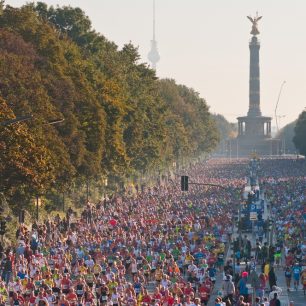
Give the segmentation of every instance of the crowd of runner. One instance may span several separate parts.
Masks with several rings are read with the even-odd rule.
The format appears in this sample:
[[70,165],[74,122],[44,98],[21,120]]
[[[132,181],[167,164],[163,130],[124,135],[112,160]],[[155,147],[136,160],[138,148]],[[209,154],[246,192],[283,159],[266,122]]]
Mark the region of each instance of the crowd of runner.
[[271,204],[272,216],[273,214],[275,222],[276,244],[272,259],[276,266],[281,266],[285,267],[285,272],[287,290],[298,290],[300,285],[306,288],[306,223],[306,174],[305,161],[292,159],[287,160],[278,160],[279,167],[273,167],[272,163],[263,162],[263,167],[267,167],[266,175],[263,178],[263,183],[267,191],[267,197]]
[[[207,304],[215,286],[222,288],[222,292],[216,299],[216,305],[228,304],[247,305],[249,297],[245,288],[252,271],[252,263],[255,259],[250,255],[248,267],[239,270],[239,262],[234,263],[232,259],[225,260],[227,247],[232,238],[234,219],[240,201],[241,193],[247,181],[248,171],[248,160],[227,161],[219,159],[198,163],[185,172],[193,182],[219,185],[223,187],[211,186],[190,185],[188,192],[181,192],[178,179],[170,181],[166,184],[146,189],[133,195],[125,196],[114,196],[96,204],[88,203],[81,215],[72,220],[69,211],[64,221],[58,216],[40,224],[34,223],[31,227],[21,224],[16,233],[17,243],[7,247],[2,251],[0,293],[0,306],[6,303],[13,305],[97,305],[130,306],[143,305],[190,306]],[[292,173],[292,177],[285,179],[277,162],[274,176],[274,166],[269,169],[269,161],[262,161],[269,176],[263,175],[263,184],[273,207],[282,207],[274,211],[280,221],[275,225],[279,231],[278,240],[285,248],[287,257],[292,255],[301,267],[305,256],[305,234],[300,227],[305,221],[305,187],[305,176],[298,175],[290,165],[287,173]],[[215,284],[218,273],[224,275],[223,283]],[[259,302],[263,301],[266,293],[258,294]],[[249,243],[246,239],[241,242],[243,247]],[[259,275],[266,284],[266,276]],[[296,171],[300,171],[300,167],[295,167]]]
[[[245,306],[255,302],[256,306],[280,306],[280,298],[282,294],[282,290],[279,285],[275,270],[283,271],[288,291],[303,289],[305,296],[306,282],[306,188],[306,168],[305,159],[264,159],[257,163],[249,173],[257,172],[260,187],[263,195],[268,204],[269,218],[261,224],[263,233],[252,246],[246,235],[240,243],[239,251],[235,252],[235,258],[238,264],[222,284],[223,294],[216,299],[216,305],[228,304],[235,304]],[[239,260],[244,260],[246,264],[241,271]]]
[[1,265],[2,281],[0,285],[0,304],[8,299],[12,305],[114,305],[165,304],[169,305],[198,303],[206,303],[213,288],[217,271],[223,264],[225,245],[230,236],[233,223],[232,217],[236,202],[236,197],[245,182],[246,161],[239,165],[222,161],[211,161],[190,167],[188,174],[193,181],[217,184],[222,184],[226,189],[215,187],[190,187],[189,193],[182,193],[176,181],[170,182],[166,185],[147,189],[135,195],[127,197],[118,196],[102,201],[96,205],[88,204],[79,218],[72,224],[69,219],[62,220],[58,217],[53,220],[47,220],[42,224],[34,224],[29,228],[22,224],[17,232],[17,244],[5,249]]

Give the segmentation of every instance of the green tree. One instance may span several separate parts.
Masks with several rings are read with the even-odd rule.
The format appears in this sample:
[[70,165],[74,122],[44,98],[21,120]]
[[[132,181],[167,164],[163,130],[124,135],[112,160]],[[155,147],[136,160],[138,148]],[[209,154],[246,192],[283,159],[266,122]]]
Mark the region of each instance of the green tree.
[[[45,192],[51,186],[55,179],[55,169],[53,165],[51,152],[43,145],[37,135],[33,135],[24,123],[18,123],[8,126],[0,126],[0,133],[0,181],[1,191],[10,198],[18,188],[18,192],[22,192],[31,196]],[[0,98],[0,121],[5,121],[16,117],[8,105],[6,101]]]
[[296,120],[292,122],[283,127],[280,131],[276,136],[276,138],[278,138],[282,140],[284,147],[286,153],[294,154],[296,152],[296,148],[293,142],[294,132],[294,131],[296,124],[297,121]]
[[[205,100],[194,90],[182,85],[178,85],[172,80],[159,80],[147,64],[141,63],[138,49],[128,42],[120,51],[116,45],[94,30],[89,19],[81,9],[68,6],[60,7],[48,7],[44,2],[28,4],[20,8],[4,7],[0,19],[0,97],[3,102],[3,112],[7,118],[32,114],[33,120],[17,126],[28,141],[29,151],[34,156],[42,154],[47,180],[36,185],[31,183],[37,173],[43,170],[38,162],[31,163],[33,179],[25,180],[21,171],[20,180],[14,180],[14,168],[4,168],[6,176],[13,178],[3,183],[11,199],[28,199],[35,193],[51,190],[63,193],[72,186],[78,186],[81,191],[85,183],[99,182],[107,176],[123,181],[126,177],[133,176],[166,168],[175,161],[197,157],[203,153],[212,151],[218,141],[218,130]],[[48,125],[53,119],[66,119],[59,125]],[[1,154],[1,163],[8,162],[8,152]],[[21,136],[15,139],[17,147],[22,141]],[[9,128],[5,128],[3,132],[8,133]],[[24,156],[26,162],[29,156]]]
[[219,114],[212,114],[212,117],[215,122],[220,134],[220,141],[229,139],[237,136],[237,126],[233,123],[228,122],[224,116]]
[[[213,150],[218,142],[219,136],[214,121],[211,116],[206,101],[199,96],[199,94],[192,89],[182,85],[177,85],[174,80],[169,80],[161,80],[160,85],[160,94],[162,98],[169,107],[172,113],[176,115],[178,126],[183,126],[185,131],[181,128],[174,139],[177,141],[181,138],[180,151],[180,158],[189,157],[196,157],[205,152],[209,152]],[[186,138],[188,142],[186,144]]]
[[300,154],[306,156],[306,136],[305,138],[306,132],[306,111],[303,111],[299,116],[294,129],[294,134],[293,141]]

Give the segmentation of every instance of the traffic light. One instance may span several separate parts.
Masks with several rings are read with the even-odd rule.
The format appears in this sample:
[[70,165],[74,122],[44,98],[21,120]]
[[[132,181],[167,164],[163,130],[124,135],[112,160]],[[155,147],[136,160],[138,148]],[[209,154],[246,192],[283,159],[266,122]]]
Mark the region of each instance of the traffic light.
[[181,191],[188,191],[188,181],[189,177],[187,176],[181,176]]
[[0,235],[4,235],[6,232],[6,221],[1,221],[0,224]]

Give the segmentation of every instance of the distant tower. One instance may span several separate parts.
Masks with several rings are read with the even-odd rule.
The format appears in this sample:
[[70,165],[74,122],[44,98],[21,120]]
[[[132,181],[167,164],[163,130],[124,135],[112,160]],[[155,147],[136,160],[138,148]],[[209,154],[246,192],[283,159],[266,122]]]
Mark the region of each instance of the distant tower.
[[157,42],[155,38],[155,0],[153,0],[153,39],[151,42],[151,49],[148,55],[148,58],[152,65],[152,67],[155,71],[156,69],[156,65],[159,60],[160,60],[160,56],[158,52],[157,46]]
[[263,116],[260,109],[260,70],[259,59],[260,43],[257,36],[260,34],[258,27],[258,23],[262,16],[258,16],[258,12],[255,17],[247,16],[247,18],[252,22],[252,29],[250,33],[252,35],[249,44],[250,55],[249,78],[249,109],[247,115],[248,116],[238,117],[238,134],[237,138],[229,141],[228,151],[230,156],[249,156],[252,154],[256,153],[256,155],[272,155],[279,154],[281,146],[280,139],[273,139],[271,135],[271,117]]
[[249,44],[250,52],[250,64],[249,87],[249,107],[248,116],[254,117],[259,116],[261,116],[260,105],[260,77],[259,54],[260,44],[259,42],[256,35],[253,35]]

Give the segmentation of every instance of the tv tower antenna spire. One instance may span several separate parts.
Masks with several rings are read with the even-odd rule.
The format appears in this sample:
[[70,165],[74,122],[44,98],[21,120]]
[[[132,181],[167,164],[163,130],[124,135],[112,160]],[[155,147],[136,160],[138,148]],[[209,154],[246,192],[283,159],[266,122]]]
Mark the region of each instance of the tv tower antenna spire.
[[160,60],[160,56],[157,48],[156,33],[156,15],[155,4],[155,0],[153,0],[153,38],[151,41],[151,49],[148,55],[148,58],[152,65],[152,67],[155,71],[156,69],[156,65],[159,60]]

